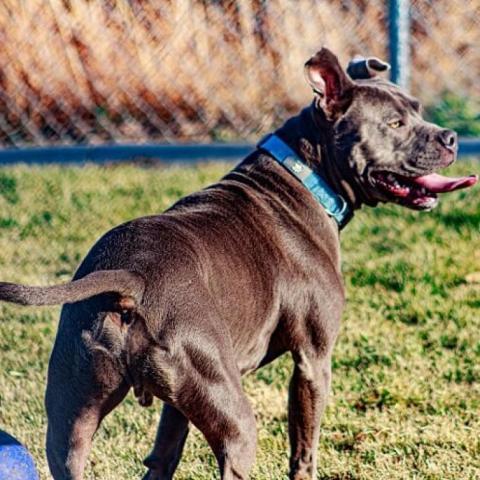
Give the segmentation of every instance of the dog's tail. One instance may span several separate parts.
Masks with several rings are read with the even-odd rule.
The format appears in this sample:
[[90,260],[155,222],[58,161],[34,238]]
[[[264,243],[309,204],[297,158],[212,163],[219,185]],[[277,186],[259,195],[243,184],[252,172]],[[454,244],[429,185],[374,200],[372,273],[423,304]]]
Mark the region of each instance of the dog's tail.
[[52,305],[77,302],[102,293],[118,293],[120,297],[128,299],[131,305],[131,299],[137,305],[141,302],[145,287],[145,283],[142,277],[134,272],[118,269],[120,270],[101,270],[91,273],[80,279],[59,285],[44,287],[28,286],[20,284],[0,282],[0,301],[4,301],[24,305]]

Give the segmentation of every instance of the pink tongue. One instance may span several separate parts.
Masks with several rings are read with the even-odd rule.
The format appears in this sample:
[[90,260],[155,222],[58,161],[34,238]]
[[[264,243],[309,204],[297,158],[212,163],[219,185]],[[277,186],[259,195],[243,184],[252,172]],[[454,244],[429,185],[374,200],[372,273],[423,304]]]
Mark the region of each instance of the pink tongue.
[[452,178],[433,173],[413,179],[414,182],[419,185],[434,193],[441,193],[453,191],[458,189],[470,187],[476,184],[478,180],[478,175],[472,175],[464,177]]

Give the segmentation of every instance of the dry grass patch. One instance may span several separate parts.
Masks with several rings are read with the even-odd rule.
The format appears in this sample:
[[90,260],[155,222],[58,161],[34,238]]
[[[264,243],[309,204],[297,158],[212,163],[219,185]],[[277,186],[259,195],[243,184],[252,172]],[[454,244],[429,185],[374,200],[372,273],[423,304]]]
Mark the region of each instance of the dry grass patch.
[[[240,0],[178,0],[174,1],[130,0],[48,0],[1,0],[0,12],[0,144],[76,143],[81,142],[176,140],[222,140],[234,138],[258,138],[259,132],[266,132],[289,112],[296,111],[311,98],[303,76],[303,63],[323,44],[339,54],[344,65],[354,54],[373,55],[387,58],[387,2],[376,0],[325,1],[311,0],[272,0],[268,2]],[[478,2],[437,1],[412,1],[413,91],[427,102],[437,99],[444,88],[478,99],[480,93],[478,85],[480,32]]]

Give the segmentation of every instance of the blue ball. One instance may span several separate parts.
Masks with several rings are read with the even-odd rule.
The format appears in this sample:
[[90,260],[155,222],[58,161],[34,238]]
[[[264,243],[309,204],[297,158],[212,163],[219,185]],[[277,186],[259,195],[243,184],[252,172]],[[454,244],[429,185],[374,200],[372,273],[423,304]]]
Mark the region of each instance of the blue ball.
[[14,438],[5,432],[0,430],[0,480],[37,480],[39,479],[33,459],[26,448]]

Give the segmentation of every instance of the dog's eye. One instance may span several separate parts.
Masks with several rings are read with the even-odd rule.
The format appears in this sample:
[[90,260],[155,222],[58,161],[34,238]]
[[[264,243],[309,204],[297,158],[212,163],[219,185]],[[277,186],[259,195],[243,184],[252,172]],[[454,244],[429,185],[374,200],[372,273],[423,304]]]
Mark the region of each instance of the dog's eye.
[[394,120],[387,123],[390,128],[396,129],[402,126],[403,124],[404,123],[400,120]]

